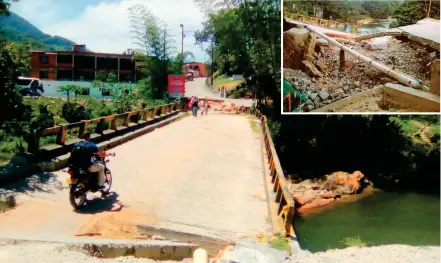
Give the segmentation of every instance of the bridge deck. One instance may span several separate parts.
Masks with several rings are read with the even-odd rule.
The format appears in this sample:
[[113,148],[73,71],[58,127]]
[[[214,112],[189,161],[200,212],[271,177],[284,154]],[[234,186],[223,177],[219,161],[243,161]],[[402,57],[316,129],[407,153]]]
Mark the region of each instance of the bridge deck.
[[[94,221],[103,226],[111,216],[115,223],[120,215],[122,220],[128,220],[174,226],[186,231],[188,226],[204,229],[227,237],[254,236],[258,233],[269,231],[268,212],[263,177],[259,133],[254,132],[247,118],[242,116],[234,116],[209,113],[207,117],[188,117],[112,149],[116,153],[116,157],[111,159],[109,166],[113,174],[113,190],[117,193],[104,200],[96,200],[87,207],[83,213],[75,213],[70,207],[65,180],[67,176],[61,171],[44,175],[45,180],[27,179],[2,191],[10,191],[19,189],[23,192],[17,200],[22,203],[18,208],[7,213],[0,214],[0,237],[41,238],[71,238],[80,228],[87,229],[87,225]],[[118,212],[107,212],[118,208],[118,203],[131,207]],[[88,226],[92,229],[84,232],[93,232],[94,226]],[[104,236],[102,228],[99,232]]]

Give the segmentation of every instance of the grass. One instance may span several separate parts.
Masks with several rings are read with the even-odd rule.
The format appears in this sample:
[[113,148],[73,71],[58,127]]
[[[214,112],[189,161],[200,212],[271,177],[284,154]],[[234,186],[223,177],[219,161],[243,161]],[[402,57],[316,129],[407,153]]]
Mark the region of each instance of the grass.
[[247,118],[252,130],[256,133],[260,133],[262,130],[261,126],[258,125],[256,118],[255,118],[251,116],[247,116]]
[[[429,124],[428,122],[423,119],[405,119],[398,117],[394,116],[389,118],[391,119],[391,120],[399,125],[404,133],[410,138],[411,138],[412,142],[418,144],[425,144],[427,143],[423,142],[419,136],[414,136],[418,131],[424,127]],[[440,135],[440,125],[439,120],[437,123],[433,123],[429,128],[429,133],[433,136],[439,137]]]
[[225,87],[227,91],[233,90],[234,89],[239,85],[245,81],[243,79],[237,80],[231,80],[228,76],[224,75],[219,75],[214,81],[214,90],[218,91],[220,87]]
[[276,235],[268,240],[269,245],[273,248],[278,250],[285,251],[292,253],[292,251],[289,243],[289,239],[284,237],[281,235]]
[[367,245],[367,243],[361,240],[361,239],[358,235],[355,237],[347,237],[340,241],[342,243],[348,247],[366,247]]

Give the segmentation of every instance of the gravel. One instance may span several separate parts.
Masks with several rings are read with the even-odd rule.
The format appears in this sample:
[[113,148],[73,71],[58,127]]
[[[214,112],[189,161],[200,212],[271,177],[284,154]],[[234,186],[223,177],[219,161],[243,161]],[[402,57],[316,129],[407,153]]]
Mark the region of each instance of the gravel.
[[440,262],[440,247],[419,247],[404,245],[385,245],[381,246],[360,248],[352,247],[344,249],[337,249],[316,253],[300,258],[291,258],[291,260],[285,263],[380,263],[384,262],[391,263],[436,263]]
[[[327,91],[330,96],[319,96],[321,101],[315,101],[314,98],[310,98],[314,103],[314,108],[318,108],[342,99],[374,88],[388,82],[397,83],[399,82],[386,75],[378,71],[372,67],[348,54],[345,54],[346,68],[344,72],[339,72],[339,49],[333,46],[321,46],[319,52],[315,54],[316,58],[315,62],[317,67],[321,69],[322,77],[314,80],[301,70],[283,69],[283,74],[284,78],[295,86],[297,90],[305,94],[318,93],[322,91]],[[436,59],[437,55],[433,55],[432,50],[425,48],[418,44],[411,42],[405,42],[395,39],[391,39],[388,43],[376,44],[374,50],[370,49],[368,40],[360,43],[349,43],[345,45],[393,69],[418,79],[426,86],[430,86],[430,71],[431,63]]]
[[[280,262],[289,263],[379,263],[383,262],[392,263],[434,263],[440,262],[440,247],[428,246],[420,247],[405,245],[382,245],[384,246],[368,247],[362,248],[352,247],[344,249],[335,249],[324,252],[312,253],[299,253],[286,260],[282,260],[283,256],[279,258]],[[157,261],[145,258],[123,257],[111,259],[103,259],[92,257],[82,252],[69,248],[62,244],[38,243],[29,243],[11,244],[0,241],[0,262],[17,263],[37,262],[42,263],[74,262],[79,263],[97,263],[101,262],[110,263],[152,263],[156,262],[167,263],[192,263],[193,259],[185,259],[181,261]],[[240,263],[256,263],[252,262],[240,261]]]
[[[79,263],[97,263],[101,262],[112,263],[152,263],[156,262],[167,263],[175,263],[179,261],[158,261],[142,258],[135,258],[131,256],[111,259],[103,259],[92,257],[84,253],[68,248],[61,244],[35,243],[26,243],[22,244],[16,245],[5,244],[0,246],[0,262],[17,263],[26,263],[30,262],[47,263],[72,262]],[[187,259],[178,262],[185,263],[190,263],[194,261],[191,259]]]

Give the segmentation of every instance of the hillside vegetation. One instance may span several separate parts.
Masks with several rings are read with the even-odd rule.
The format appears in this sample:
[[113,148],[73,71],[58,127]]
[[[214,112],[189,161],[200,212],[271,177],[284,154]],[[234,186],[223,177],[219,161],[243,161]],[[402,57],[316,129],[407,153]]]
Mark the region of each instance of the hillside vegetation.
[[3,32],[3,36],[10,41],[21,43],[27,43],[31,44],[32,49],[47,50],[51,51],[60,50],[71,50],[72,46],[75,42],[59,36],[52,36],[44,33],[29,22],[15,13],[11,12],[9,16],[0,16],[0,27]]

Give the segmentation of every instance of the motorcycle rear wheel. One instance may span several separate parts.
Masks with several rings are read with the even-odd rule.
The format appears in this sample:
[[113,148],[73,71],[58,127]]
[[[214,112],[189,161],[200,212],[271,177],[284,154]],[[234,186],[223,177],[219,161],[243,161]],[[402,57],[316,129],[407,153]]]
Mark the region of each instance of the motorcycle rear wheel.
[[[87,191],[85,191],[85,188],[83,184],[72,184],[71,186],[70,184],[69,199],[70,203],[75,210],[78,210],[82,208],[85,204],[86,203]],[[83,193],[79,196],[78,197],[78,192],[80,191]],[[78,199],[79,201],[77,202],[76,200]]]
[[105,187],[101,192],[103,196],[107,195],[110,191],[112,184],[112,175],[109,169],[107,167],[105,170],[105,181],[104,185]]

